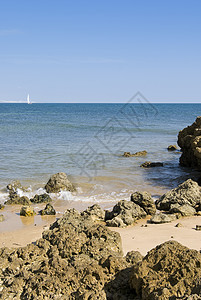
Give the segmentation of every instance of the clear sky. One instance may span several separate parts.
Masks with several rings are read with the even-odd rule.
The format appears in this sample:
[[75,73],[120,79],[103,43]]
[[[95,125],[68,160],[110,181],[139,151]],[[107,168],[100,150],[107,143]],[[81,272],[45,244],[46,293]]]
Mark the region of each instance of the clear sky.
[[97,1],[89,0],[0,0],[0,100],[11,101],[18,101],[25,100],[28,92],[33,101],[40,102],[125,102],[134,94],[139,91],[148,99],[153,102],[201,102],[201,0],[195,0],[123,0],[101,0]]

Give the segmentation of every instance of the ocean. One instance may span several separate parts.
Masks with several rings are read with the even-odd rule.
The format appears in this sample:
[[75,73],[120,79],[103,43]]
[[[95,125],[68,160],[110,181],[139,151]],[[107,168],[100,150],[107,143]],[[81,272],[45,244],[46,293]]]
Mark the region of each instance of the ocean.
[[[180,152],[167,152],[167,145],[176,144],[178,132],[185,127],[192,124],[201,113],[201,104],[159,104],[141,103],[119,104],[39,104],[35,103],[31,105],[23,104],[0,104],[0,135],[1,139],[0,148],[0,204],[7,199],[6,185],[13,180],[20,180],[22,184],[28,187],[28,196],[44,192],[43,187],[51,175],[58,172],[65,172],[77,188],[77,193],[64,192],[54,196],[59,198],[63,201],[75,201],[95,203],[111,203],[121,199],[129,199],[131,193],[137,190],[150,192],[153,197],[157,197],[182,182],[190,176],[194,176],[188,168],[180,167],[179,162]],[[163,167],[148,169],[144,169],[139,166],[146,161],[156,161],[165,163]],[[121,156],[127,151],[134,153],[145,149],[148,153],[146,157],[133,157],[127,158]]]

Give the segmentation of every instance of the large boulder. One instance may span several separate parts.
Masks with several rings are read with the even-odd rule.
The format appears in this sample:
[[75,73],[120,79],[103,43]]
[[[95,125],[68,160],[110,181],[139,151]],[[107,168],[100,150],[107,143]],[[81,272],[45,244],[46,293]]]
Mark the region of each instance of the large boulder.
[[130,279],[131,287],[134,288],[142,300],[151,300],[185,299],[181,297],[186,297],[194,294],[197,295],[201,295],[201,253],[195,250],[191,250],[188,248],[175,241],[169,241],[160,245],[148,252],[148,254],[137,264],[133,268],[131,272],[131,277]]
[[159,210],[163,210],[168,211],[171,209],[171,205],[175,204],[182,205],[186,205],[186,204],[191,206],[197,210],[199,209],[201,201],[201,187],[194,181],[190,179],[188,179],[188,180],[184,182],[174,189],[173,189],[169,191],[165,194],[158,200],[156,201],[156,205]]
[[131,201],[143,208],[148,215],[154,215],[156,211],[156,208],[154,200],[152,198],[150,193],[146,192],[134,192],[131,196]]
[[196,214],[196,212],[195,208],[194,208],[188,204],[181,205],[177,204],[172,204],[170,207],[169,213],[171,214],[171,213],[175,214],[174,213],[178,214],[182,216],[192,216]]
[[52,201],[51,197],[47,194],[46,193],[44,194],[39,195],[37,194],[34,196],[35,197],[29,200],[33,203],[48,203]]
[[193,124],[185,128],[179,132],[178,139],[178,144],[181,148],[182,152],[182,154],[180,158],[180,164],[184,166],[193,167],[197,167],[195,168],[201,169],[201,116],[199,116]]
[[105,211],[97,204],[92,205],[94,206],[89,207],[84,211],[80,214],[82,215],[85,216],[83,215],[90,216],[93,220],[94,221],[105,221]]
[[156,214],[150,219],[150,223],[156,224],[169,223],[177,219],[177,216],[174,214],[169,214],[161,213],[157,213],[159,214]]
[[143,208],[131,201],[123,200],[121,200],[114,206],[112,211],[110,214],[106,213],[108,214],[110,218],[110,219],[106,221],[107,226],[116,227],[123,227],[134,224],[137,220],[146,217],[147,214]]
[[73,192],[75,191],[75,187],[73,185],[69,180],[66,174],[62,172],[55,174],[51,176],[49,180],[45,186],[47,193],[56,193],[62,191],[60,190]]

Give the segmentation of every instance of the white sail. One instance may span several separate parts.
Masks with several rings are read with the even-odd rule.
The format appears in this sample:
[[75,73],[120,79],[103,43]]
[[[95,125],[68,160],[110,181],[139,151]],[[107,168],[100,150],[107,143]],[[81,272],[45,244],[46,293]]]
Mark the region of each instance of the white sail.
[[29,94],[27,96],[27,103],[30,104],[31,104]]

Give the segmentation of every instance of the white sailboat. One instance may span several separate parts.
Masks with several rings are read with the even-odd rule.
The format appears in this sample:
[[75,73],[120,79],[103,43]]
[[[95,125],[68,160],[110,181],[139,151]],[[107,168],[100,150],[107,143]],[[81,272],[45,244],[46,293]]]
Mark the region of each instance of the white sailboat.
[[27,104],[32,104],[30,100],[30,97],[28,93],[27,98]]

